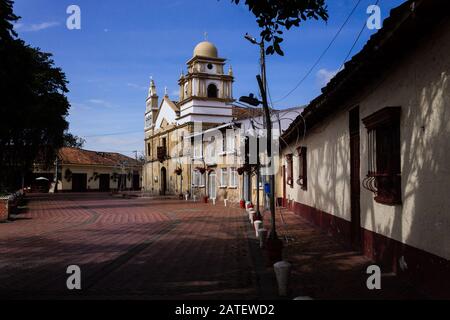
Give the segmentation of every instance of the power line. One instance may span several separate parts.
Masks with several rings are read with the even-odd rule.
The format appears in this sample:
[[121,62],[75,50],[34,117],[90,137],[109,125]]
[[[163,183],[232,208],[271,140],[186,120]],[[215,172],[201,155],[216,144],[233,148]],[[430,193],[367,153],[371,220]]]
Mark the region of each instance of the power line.
[[[366,23],[365,21],[360,31],[357,36],[357,37],[353,43],[352,47],[351,47],[346,56],[343,62],[338,70],[341,70],[344,66],[346,62],[350,56],[353,50],[361,36],[364,31],[366,27]],[[375,4],[376,5],[378,5],[380,1],[381,0],[377,0]]]
[[293,89],[280,99],[276,100],[274,103],[280,102],[281,101],[285,99],[298,89],[299,86],[306,80],[322,59],[331,47],[343,29],[350,19],[353,14],[354,13],[361,2],[361,0],[358,0],[356,4],[351,11],[344,22],[339,29],[330,42],[326,48],[321,54],[316,61],[308,71],[301,79]]

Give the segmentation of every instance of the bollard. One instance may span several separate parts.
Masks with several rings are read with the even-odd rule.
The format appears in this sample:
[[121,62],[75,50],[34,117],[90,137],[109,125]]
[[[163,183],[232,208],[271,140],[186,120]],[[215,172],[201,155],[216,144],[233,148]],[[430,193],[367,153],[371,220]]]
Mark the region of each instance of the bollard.
[[263,228],[260,228],[258,231],[260,243],[260,248],[264,248],[265,247],[265,243],[267,236],[267,229]]
[[224,199],[224,206],[227,207],[227,205],[228,199]]
[[288,294],[288,286],[290,273],[291,269],[291,264],[288,262],[284,261],[280,261],[274,264],[274,268],[278,285],[278,289],[280,297],[281,296],[287,296]]
[[189,195],[187,194],[185,194],[185,198],[187,202],[188,201]]
[[312,301],[313,299],[311,297],[307,296],[300,296],[293,299],[294,300],[299,300],[308,301]]
[[216,198],[212,198],[213,205],[216,205]]
[[257,212],[253,209],[249,210],[248,213],[249,220],[253,225],[253,220],[254,214]]
[[256,220],[255,222],[254,220],[255,233],[257,238],[259,237],[259,233],[258,230],[262,228],[263,222],[260,220]]

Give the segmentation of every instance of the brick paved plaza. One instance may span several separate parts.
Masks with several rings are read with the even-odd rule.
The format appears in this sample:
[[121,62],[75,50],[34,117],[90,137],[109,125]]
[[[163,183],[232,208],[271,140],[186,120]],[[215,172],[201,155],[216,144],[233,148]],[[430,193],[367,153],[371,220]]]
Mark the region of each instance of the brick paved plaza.
[[[238,208],[175,200],[135,198],[130,199],[114,198],[107,194],[60,194],[52,196],[48,195],[32,196],[27,204],[27,211],[14,217],[13,221],[0,225],[0,298],[38,298],[191,299],[259,299],[276,298],[276,283],[272,269],[265,259],[243,210]],[[301,295],[307,295],[316,299],[343,298],[415,298],[411,290],[392,277],[383,279],[383,291],[369,292],[365,286],[365,268],[370,262],[362,256],[343,247],[331,237],[322,233],[292,213],[283,212],[284,224],[277,213],[280,237],[289,239],[285,245],[285,258],[293,263],[292,291],[291,298]],[[66,285],[67,276],[66,269],[70,265],[79,265],[82,272],[82,290],[77,292],[67,290]],[[270,223],[267,216],[265,223]]]
[[29,203],[29,211],[12,222],[0,225],[0,295],[4,297],[60,297],[80,294],[68,293],[66,286],[66,268],[70,265],[79,265],[82,271],[82,295],[90,297],[185,299],[190,298],[258,298],[259,292],[246,235],[246,226],[241,210],[175,200],[121,199],[98,195],[65,195],[33,197]]

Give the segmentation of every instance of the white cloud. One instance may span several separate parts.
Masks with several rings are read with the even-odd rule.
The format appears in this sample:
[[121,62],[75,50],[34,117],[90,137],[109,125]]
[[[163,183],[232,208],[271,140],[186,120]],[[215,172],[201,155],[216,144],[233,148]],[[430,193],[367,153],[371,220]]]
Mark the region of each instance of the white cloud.
[[102,106],[108,108],[114,108],[114,106],[109,102],[104,100],[98,99],[91,99],[87,102],[97,105]]
[[133,88],[141,90],[148,90],[148,88],[134,83],[127,83],[127,86]]
[[35,32],[51,28],[60,25],[60,23],[58,22],[44,22],[42,23],[35,24],[31,24],[19,23],[15,24],[14,28],[16,31],[29,32]]
[[318,70],[317,74],[316,72],[316,77],[318,84],[322,87],[328,84],[329,81],[337,74],[338,70],[328,70],[325,68]]
[[90,110],[93,109],[89,106],[83,103],[73,102],[71,102],[71,111],[86,110]]

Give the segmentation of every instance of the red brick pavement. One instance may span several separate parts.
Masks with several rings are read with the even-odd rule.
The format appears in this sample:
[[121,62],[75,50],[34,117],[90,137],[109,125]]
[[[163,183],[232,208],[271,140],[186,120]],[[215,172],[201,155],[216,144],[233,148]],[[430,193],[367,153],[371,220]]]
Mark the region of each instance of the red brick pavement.
[[[0,225],[0,298],[124,298],[147,299],[258,299],[275,297],[275,286],[272,267],[266,265],[261,251],[256,248],[255,235],[242,209],[173,200],[131,199],[113,198],[107,195],[91,194],[78,195],[60,194],[34,197],[29,202],[29,212],[20,215],[14,222]],[[334,238],[322,232],[291,212],[283,211],[283,220],[277,211],[278,234],[285,240],[284,258],[293,264],[290,299],[297,296],[307,296],[318,299],[403,299],[424,297],[392,275],[383,275],[381,291],[369,291],[365,285],[367,277],[366,268],[371,262],[360,254],[351,250]],[[66,288],[66,267],[73,264],[80,265],[82,272],[82,292],[69,292]],[[268,228],[271,219],[266,216],[265,223]]]
[[[278,234],[284,241],[284,249],[283,253],[284,259],[292,263],[291,288],[291,298],[305,296],[316,299],[419,299],[427,298],[407,284],[401,281],[394,274],[382,274],[381,281],[381,290],[368,290],[366,283],[368,276],[366,272],[368,266],[374,263],[359,253],[354,251],[338,239],[323,232],[298,215],[284,209],[277,209],[276,219]],[[266,212],[264,222],[266,228],[270,230],[270,214]]]
[[[14,222],[0,225],[0,298],[49,298],[80,297],[84,298],[191,299],[197,298],[218,299],[254,299],[261,298],[258,280],[248,244],[247,233],[248,228],[242,210],[174,200],[128,199],[119,199],[103,195],[58,195],[33,197],[29,203],[29,212],[20,215]],[[80,266],[82,273],[82,292],[69,292],[66,288],[66,267],[73,264]]]

